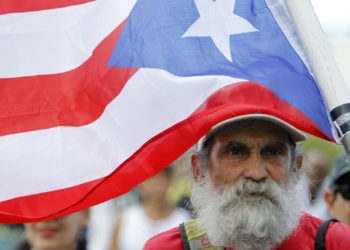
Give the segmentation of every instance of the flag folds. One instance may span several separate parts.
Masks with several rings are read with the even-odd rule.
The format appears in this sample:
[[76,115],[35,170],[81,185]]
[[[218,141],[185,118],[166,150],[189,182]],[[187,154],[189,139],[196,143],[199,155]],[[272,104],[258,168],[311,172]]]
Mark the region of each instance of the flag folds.
[[27,222],[58,217],[97,204],[127,192],[134,186],[163,169],[188,149],[215,124],[232,116],[257,112],[275,115],[308,133],[333,141],[331,126],[324,104],[293,26],[282,0],[179,0],[175,1],[153,0],[124,1],[120,0],[74,1],[35,1],[0,3],[1,40],[0,77],[0,222]]

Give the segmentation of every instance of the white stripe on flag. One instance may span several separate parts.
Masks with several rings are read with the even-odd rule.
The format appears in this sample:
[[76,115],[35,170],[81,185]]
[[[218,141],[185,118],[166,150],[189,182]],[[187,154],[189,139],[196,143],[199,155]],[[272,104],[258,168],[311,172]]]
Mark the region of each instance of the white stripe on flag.
[[100,42],[127,18],[136,0],[100,0],[79,5],[56,9],[40,11],[0,15],[0,46],[1,50],[0,55],[0,78],[5,78],[59,73],[68,71],[78,67],[86,61]]
[[[227,85],[245,80],[222,76],[203,76],[182,78],[170,74],[163,70],[151,69],[140,69],[130,80],[118,97],[111,102],[98,120],[88,125],[79,127],[59,127],[43,130],[4,136],[0,138],[0,177],[1,201],[17,197],[70,187],[106,176],[141,147],[146,142],[156,135],[188,117],[215,91]],[[16,186],[12,183],[16,179]]]

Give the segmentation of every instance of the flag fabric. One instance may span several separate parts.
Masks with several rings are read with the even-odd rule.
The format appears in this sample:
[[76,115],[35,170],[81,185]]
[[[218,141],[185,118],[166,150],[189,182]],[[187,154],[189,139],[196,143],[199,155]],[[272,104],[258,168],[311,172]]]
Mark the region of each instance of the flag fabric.
[[97,204],[122,194],[144,180],[160,171],[188,149],[215,124],[232,116],[259,112],[274,115],[315,136],[334,141],[326,109],[287,11],[282,0],[179,0],[175,1],[153,0],[99,0],[23,1],[13,0],[0,3],[0,173],[0,222],[10,223],[35,221],[57,217]]

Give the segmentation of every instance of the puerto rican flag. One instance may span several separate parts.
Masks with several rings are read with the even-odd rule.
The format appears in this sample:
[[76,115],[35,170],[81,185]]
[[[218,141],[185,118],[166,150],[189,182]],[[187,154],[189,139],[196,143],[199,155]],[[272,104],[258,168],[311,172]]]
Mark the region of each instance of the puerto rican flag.
[[315,136],[334,141],[327,112],[290,18],[282,0],[95,0],[44,0],[12,0],[0,2],[0,219],[2,223],[28,222],[53,218],[77,211],[123,194],[147,178],[156,174],[186,151],[215,124],[233,116],[258,112],[274,115]]

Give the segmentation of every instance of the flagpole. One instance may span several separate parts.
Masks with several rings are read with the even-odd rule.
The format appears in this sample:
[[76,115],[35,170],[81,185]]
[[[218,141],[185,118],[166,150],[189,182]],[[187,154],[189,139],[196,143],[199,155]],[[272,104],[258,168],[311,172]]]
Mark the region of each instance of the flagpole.
[[339,140],[343,145],[348,155],[350,155],[350,92],[345,82],[337,65],[336,61],[328,44],[320,24],[312,6],[310,0],[285,0],[287,7],[296,27],[298,35],[304,47],[311,65],[312,70],[323,98],[330,114],[330,118],[335,126],[337,131],[333,131],[334,136],[339,144]]

